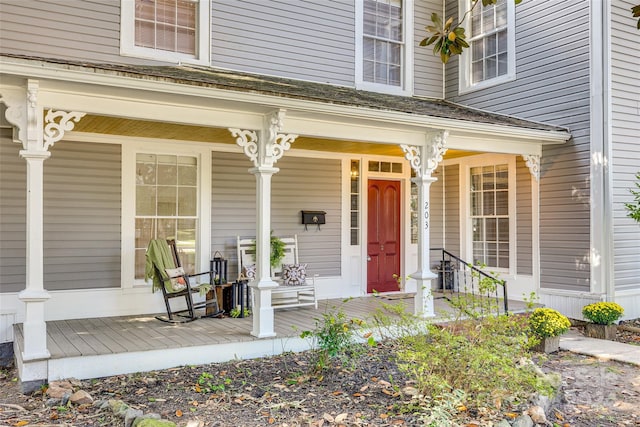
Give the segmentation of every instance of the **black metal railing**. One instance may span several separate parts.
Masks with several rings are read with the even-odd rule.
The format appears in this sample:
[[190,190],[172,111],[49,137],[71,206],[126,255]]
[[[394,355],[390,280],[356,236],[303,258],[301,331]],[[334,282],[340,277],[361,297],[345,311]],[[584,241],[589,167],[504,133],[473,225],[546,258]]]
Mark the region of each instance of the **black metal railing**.
[[471,263],[467,262],[443,248],[430,248],[432,252],[440,252],[439,263],[435,269],[438,274],[438,280],[439,284],[438,291],[443,293],[444,298],[470,315],[508,314],[507,281],[484,271]]

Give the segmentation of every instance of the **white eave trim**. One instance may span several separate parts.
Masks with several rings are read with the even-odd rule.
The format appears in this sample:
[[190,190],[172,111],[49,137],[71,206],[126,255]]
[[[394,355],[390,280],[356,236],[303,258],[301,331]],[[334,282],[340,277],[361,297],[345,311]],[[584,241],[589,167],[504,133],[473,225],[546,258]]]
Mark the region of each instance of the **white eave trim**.
[[[316,101],[302,100],[271,95],[186,85],[170,82],[128,77],[114,74],[118,72],[108,70],[104,73],[87,72],[83,70],[74,70],[43,66],[47,62],[41,61],[40,64],[12,62],[5,57],[0,57],[2,68],[2,74],[39,79],[54,80],[77,83],[98,85],[128,89],[166,93],[203,98],[213,98],[227,101],[246,103],[256,105],[264,105],[265,109],[282,108],[289,110],[291,114],[298,112],[312,113],[317,117],[322,114],[368,120],[384,121],[409,126],[415,129],[426,127],[509,137],[530,140],[534,143],[547,144],[563,144],[571,138],[571,133],[563,131],[548,131],[437,117],[429,116],[420,116],[394,111],[385,111],[367,108],[332,104]],[[176,91],[177,86],[180,90]]]

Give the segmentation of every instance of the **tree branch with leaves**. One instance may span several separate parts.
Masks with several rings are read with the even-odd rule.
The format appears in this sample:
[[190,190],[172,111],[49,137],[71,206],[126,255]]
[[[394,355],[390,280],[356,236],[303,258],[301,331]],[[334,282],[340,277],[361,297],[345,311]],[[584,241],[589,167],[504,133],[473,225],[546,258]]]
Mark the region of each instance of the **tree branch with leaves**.
[[[433,49],[434,55],[440,55],[441,60],[445,65],[452,55],[461,55],[463,50],[469,47],[466,38],[465,30],[463,24],[466,19],[472,12],[475,7],[480,3],[485,7],[496,4],[498,0],[472,0],[471,7],[463,16],[456,25],[453,25],[454,18],[450,17],[443,23],[442,18],[436,13],[432,13],[431,20],[433,24],[426,27],[427,37],[420,42],[420,46],[427,46],[434,45]],[[640,5],[636,5],[631,8],[633,18],[640,18]],[[520,4],[523,0],[513,0],[516,5]],[[638,19],[637,28],[640,29],[640,19]]]
[[628,217],[633,218],[636,222],[640,223],[640,171],[636,175],[636,179],[638,180],[635,184],[638,190],[631,189],[629,190],[634,197],[634,202],[630,203],[625,203],[625,206],[628,212]]

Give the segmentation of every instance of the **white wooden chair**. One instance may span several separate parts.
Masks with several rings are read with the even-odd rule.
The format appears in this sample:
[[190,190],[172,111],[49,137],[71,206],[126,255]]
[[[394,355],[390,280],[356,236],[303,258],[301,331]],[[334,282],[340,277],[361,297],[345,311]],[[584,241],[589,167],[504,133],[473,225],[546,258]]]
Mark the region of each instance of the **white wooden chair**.
[[[285,285],[283,278],[283,266],[288,264],[291,265],[299,265],[297,234],[292,237],[283,237],[281,239],[285,245],[284,250],[285,255],[281,263],[277,266],[272,268],[272,278],[280,285],[272,291],[272,306],[275,308],[285,308],[307,306],[313,305],[317,310],[317,297],[315,281],[315,277],[307,277],[304,284],[294,285]],[[246,273],[247,269],[256,264],[255,257],[255,242],[253,238],[241,238],[237,235],[238,270],[239,274],[238,281],[249,281],[250,279]]]

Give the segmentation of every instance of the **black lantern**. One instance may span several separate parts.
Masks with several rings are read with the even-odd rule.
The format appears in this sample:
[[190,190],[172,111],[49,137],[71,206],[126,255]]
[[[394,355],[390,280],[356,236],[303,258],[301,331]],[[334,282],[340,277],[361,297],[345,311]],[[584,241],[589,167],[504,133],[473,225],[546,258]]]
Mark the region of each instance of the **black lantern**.
[[210,261],[210,270],[215,271],[214,282],[215,285],[222,285],[228,283],[228,260],[224,258],[220,252],[216,251]]

